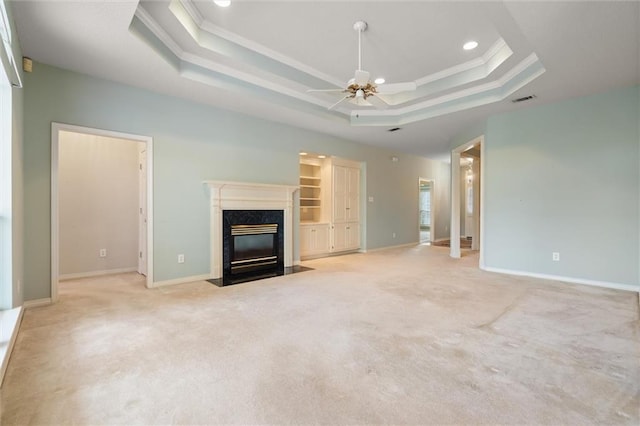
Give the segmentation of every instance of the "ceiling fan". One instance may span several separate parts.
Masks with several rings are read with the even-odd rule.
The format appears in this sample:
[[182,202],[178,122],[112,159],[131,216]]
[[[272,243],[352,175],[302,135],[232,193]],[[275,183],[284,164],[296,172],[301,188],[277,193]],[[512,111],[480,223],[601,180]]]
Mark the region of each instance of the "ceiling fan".
[[346,100],[359,106],[374,106],[378,108],[386,108],[389,104],[379,95],[389,95],[409,91],[415,91],[417,86],[415,82],[411,82],[388,84],[376,84],[370,80],[370,73],[366,71],[362,70],[362,59],[361,34],[367,29],[368,25],[365,21],[356,21],[353,26],[354,30],[358,32],[358,67],[353,78],[348,81],[346,89],[311,89],[307,92],[337,92],[346,94],[343,98],[328,108],[330,110]]

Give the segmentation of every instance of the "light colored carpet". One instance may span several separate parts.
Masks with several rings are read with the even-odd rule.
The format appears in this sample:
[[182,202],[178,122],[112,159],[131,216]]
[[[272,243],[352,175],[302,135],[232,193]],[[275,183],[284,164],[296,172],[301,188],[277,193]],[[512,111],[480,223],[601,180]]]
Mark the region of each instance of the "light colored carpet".
[[390,424],[639,424],[640,395],[638,294],[488,273],[478,270],[476,254],[457,260],[449,259],[447,248],[424,246],[314,260],[303,263],[317,270],[222,288],[204,282],[147,290],[136,274],[61,283],[59,304],[26,311],[1,394],[2,424]]

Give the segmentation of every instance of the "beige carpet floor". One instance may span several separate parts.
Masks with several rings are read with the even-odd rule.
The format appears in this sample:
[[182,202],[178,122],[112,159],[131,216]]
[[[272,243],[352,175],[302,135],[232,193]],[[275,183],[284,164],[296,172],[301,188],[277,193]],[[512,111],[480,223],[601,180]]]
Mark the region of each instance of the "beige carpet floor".
[[1,425],[26,424],[475,424],[639,424],[640,395],[638,294],[484,272],[477,269],[477,254],[450,260],[447,248],[424,246],[313,260],[303,264],[316,270],[222,288],[203,282],[146,290],[140,277],[131,274],[65,282],[60,285],[60,303],[26,311],[0,396]]

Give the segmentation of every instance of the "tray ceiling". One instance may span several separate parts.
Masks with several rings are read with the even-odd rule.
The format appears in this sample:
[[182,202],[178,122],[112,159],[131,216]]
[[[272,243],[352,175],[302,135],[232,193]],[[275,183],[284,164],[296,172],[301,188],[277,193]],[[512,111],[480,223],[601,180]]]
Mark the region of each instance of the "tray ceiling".
[[[638,2],[523,2],[308,1],[286,2],[262,1],[233,1],[229,8],[219,8],[210,0],[106,1],[88,2],[12,2],[23,53],[37,61],[272,120],[378,146],[441,159],[447,158],[451,137],[492,114],[638,83],[640,8]],[[352,24],[359,19],[368,22],[368,29],[362,33],[362,68],[370,72],[372,78],[384,77],[387,83],[416,82],[417,90],[383,97],[389,105],[383,109],[344,102],[331,110],[327,109],[341,98],[340,93],[309,93],[308,89],[342,89],[358,66],[358,41]],[[538,97],[521,105],[512,104],[511,99],[532,94]],[[476,50],[464,51],[461,46],[470,39],[479,42]],[[402,127],[401,131],[388,133],[390,127]]]

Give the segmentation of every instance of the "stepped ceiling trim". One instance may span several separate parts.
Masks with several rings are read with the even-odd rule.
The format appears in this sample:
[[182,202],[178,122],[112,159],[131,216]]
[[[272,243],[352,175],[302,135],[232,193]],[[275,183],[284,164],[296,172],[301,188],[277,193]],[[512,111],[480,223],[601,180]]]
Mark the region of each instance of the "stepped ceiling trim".
[[383,97],[390,106],[383,110],[374,110],[345,102],[332,110],[327,109],[340,98],[324,93],[306,93],[310,88],[343,88],[345,82],[259,44],[206,21],[192,0],[172,0],[169,4],[169,11],[179,24],[180,31],[184,31],[194,43],[178,43],[179,35],[174,28],[165,28],[139,3],[129,29],[140,37],[177,70],[182,77],[220,88],[263,98],[271,102],[299,110],[304,110],[329,118],[347,120],[354,126],[382,126],[406,124],[503,100],[544,73],[545,69],[536,54],[532,53],[493,81],[482,82],[510,58],[514,53],[505,40],[499,37],[480,57],[416,79],[417,90]]

